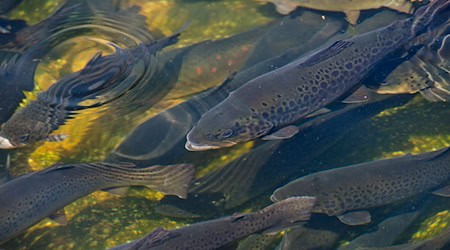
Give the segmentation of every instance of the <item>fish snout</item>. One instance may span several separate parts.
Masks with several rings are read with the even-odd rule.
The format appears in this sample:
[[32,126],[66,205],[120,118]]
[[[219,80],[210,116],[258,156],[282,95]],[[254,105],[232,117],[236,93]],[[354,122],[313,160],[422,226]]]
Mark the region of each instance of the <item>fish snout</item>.
[[9,140],[5,138],[0,136],[0,149],[11,149],[17,147],[13,145]]
[[185,148],[190,151],[203,151],[207,150],[218,149],[226,147],[230,147],[236,145],[236,143],[231,141],[226,140],[222,141],[212,141],[208,140],[206,136],[204,136],[200,133],[196,132],[196,127],[194,127],[187,135],[186,137],[187,141],[186,140]]

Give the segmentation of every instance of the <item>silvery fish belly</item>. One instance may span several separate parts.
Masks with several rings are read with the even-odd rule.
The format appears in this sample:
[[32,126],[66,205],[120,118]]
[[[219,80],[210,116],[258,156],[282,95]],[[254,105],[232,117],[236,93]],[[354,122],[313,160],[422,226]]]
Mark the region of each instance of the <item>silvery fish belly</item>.
[[296,133],[295,129],[281,129],[286,125],[305,117],[344,96],[357,87],[370,70],[382,60],[385,56],[407,44],[425,29],[435,14],[436,10],[450,3],[443,0],[435,2],[427,8],[422,8],[411,18],[395,22],[386,27],[345,40],[339,41],[304,58],[299,59],[283,67],[251,80],[228,96],[225,100],[203,115],[197,125],[191,130],[187,136],[186,148],[193,151],[229,147],[241,142],[252,140],[278,130],[275,137],[280,138],[288,138]]

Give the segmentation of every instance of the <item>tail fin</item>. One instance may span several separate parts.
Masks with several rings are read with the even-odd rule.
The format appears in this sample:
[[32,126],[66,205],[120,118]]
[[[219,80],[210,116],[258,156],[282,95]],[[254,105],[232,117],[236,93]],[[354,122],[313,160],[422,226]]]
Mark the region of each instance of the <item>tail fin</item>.
[[277,202],[261,210],[261,213],[276,214],[280,214],[280,218],[278,222],[272,227],[263,232],[266,234],[269,234],[274,232],[278,232],[291,227],[295,226],[299,224],[299,222],[304,222],[309,220],[316,201],[316,197],[302,196],[298,196],[296,197],[291,197],[287,199]]
[[181,198],[187,198],[187,191],[195,172],[195,170],[192,164],[182,164],[162,166],[159,165],[142,168],[135,167],[134,164],[123,163],[119,164],[103,162],[96,162],[98,163],[80,164],[75,165],[78,167],[83,168],[83,171],[89,171],[104,176],[106,184],[103,189],[108,189],[120,187],[137,186],[144,186],[159,191],[168,195],[175,195]]
[[418,9],[414,15],[411,30],[412,34],[416,36],[422,32],[433,22],[433,25],[439,25],[439,20],[435,20],[438,18],[438,14],[443,13],[442,18],[442,22],[448,21],[448,13],[450,10],[450,1],[446,0],[435,0],[430,2],[428,5]]
[[163,193],[170,195],[175,195],[183,199],[187,198],[188,189],[191,182],[194,176],[195,170],[194,166],[191,164],[176,164],[178,165],[158,166],[154,166],[145,168],[153,177],[148,179],[151,181],[146,186],[149,188],[154,189]]

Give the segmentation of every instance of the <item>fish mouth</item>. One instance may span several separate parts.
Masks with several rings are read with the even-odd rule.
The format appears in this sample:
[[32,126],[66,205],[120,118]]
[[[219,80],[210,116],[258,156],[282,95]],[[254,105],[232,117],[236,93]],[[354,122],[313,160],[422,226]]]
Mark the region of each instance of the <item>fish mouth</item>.
[[237,144],[236,142],[228,141],[222,141],[220,145],[202,145],[193,143],[189,141],[187,141],[185,145],[185,148],[190,151],[204,151],[208,150],[224,148],[225,147],[229,147],[233,146]]
[[0,149],[11,149],[17,147],[13,145],[9,140],[5,138],[0,136]]

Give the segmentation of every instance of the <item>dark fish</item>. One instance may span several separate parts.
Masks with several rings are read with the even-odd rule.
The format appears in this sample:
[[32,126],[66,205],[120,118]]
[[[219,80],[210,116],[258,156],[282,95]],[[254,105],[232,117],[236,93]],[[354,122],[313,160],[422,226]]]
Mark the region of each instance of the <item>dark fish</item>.
[[[132,49],[124,49],[116,48],[116,53],[111,55],[105,56],[99,53],[93,57],[81,71],[66,76],[62,78],[48,89],[37,96],[37,100],[31,102],[25,107],[17,111],[7,122],[2,125],[0,132],[0,148],[13,148],[23,146],[30,143],[42,140],[59,141],[65,136],[49,136],[51,132],[55,130],[66,122],[67,119],[71,118],[76,111],[101,106],[113,101],[117,98],[106,98],[106,96],[120,96],[127,91],[135,87],[133,84],[121,86],[121,83],[125,82],[128,77],[133,77],[133,71],[136,65],[140,65],[146,68],[151,67],[150,62],[156,52],[167,46],[178,41],[179,32],[171,36],[146,45],[142,44]],[[89,105],[79,104],[87,100],[97,100]]]
[[193,165],[186,164],[163,166],[154,166],[143,168],[136,168],[131,165],[121,165],[106,163],[91,163],[86,164],[56,165],[46,169],[19,177],[10,181],[0,187],[0,243],[7,241],[16,235],[74,201],[97,190],[104,189],[120,188],[132,186],[144,186],[168,194],[186,198],[187,190],[194,173]]
[[326,229],[319,229],[304,227],[295,227],[286,232],[280,245],[279,250],[322,250],[333,249],[333,247],[339,239],[340,233],[336,232]]
[[404,213],[399,215],[393,216],[383,221],[377,225],[377,230],[362,235],[352,240],[350,243],[338,248],[340,250],[348,250],[359,249],[362,247],[380,247],[389,246],[393,244],[398,239],[400,235],[406,231],[408,227],[412,225],[412,224],[419,215],[419,211],[411,211],[413,212]]
[[[370,212],[360,210],[385,205],[440,188],[450,178],[450,147],[439,150],[418,155],[410,155],[358,164],[346,167],[319,172],[305,176],[293,181],[278,189],[271,195],[271,200],[279,201],[292,196],[305,195],[317,196],[317,204],[313,211],[317,213],[322,213],[332,216],[337,216],[344,224],[355,225],[370,223]],[[450,194],[450,192],[444,188],[433,193],[445,196]]]
[[0,185],[1,185],[7,182],[10,178],[9,174],[10,158],[9,152],[6,150],[1,150],[0,153]]
[[389,54],[407,44],[427,28],[429,24],[440,11],[450,6],[450,2],[443,0],[432,1],[429,6],[418,9],[413,17],[393,23],[386,27],[345,40],[338,41],[326,48],[318,51],[309,56],[299,59],[283,67],[256,78],[234,91],[222,102],[203,115],[197,124],[187,135],[186,149],[193,151],[206,150],[232,146],[242,142],[265,136],[271,131],[282,130],[284,126],[300,119],[320,109],[345,95],[358,86],[363,78],[381,61]]
[[293,197],[291,198],[271,205],[257,212],[248,214],[237,214],[227,217],[193,224],[176,230],[168,231],[161,228],[157,229],[145,237],[134,242],[113,248],[114,249],[211,249],[215,249],[234,242],[254,233],[263,232],[277,232],[303,222],[309,220],[311,210],[315,202],[315,198],[311,197]]
[[23,1],[21,0],[2,0],[0,3],[0,15],[2,15],[6,14],[11,10],[21,3]]

